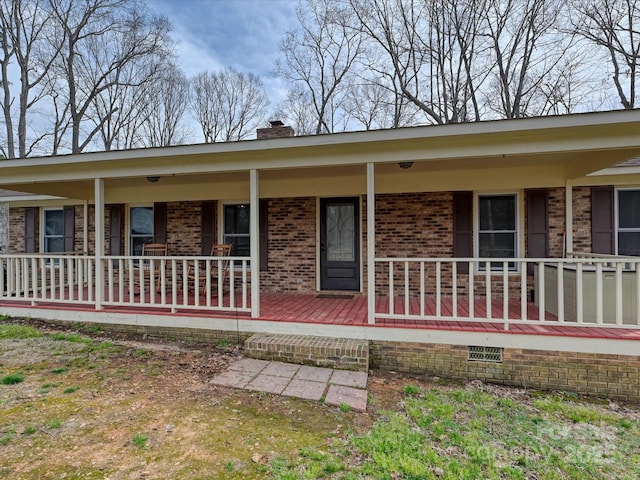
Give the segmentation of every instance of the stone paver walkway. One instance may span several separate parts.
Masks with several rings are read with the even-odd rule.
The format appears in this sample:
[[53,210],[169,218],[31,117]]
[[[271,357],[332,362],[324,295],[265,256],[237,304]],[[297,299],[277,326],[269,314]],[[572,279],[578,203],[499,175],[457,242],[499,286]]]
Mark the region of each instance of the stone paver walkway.
[[217,375],[211,380],[212,384],[255,391],[259,391],[311,400],[320,400],[324,397],[325,404],[338,406],[344,404],[354,409],[365,412],[367,404],[367,373],[291,364],[287,363],[244,358],[232,363],[226,371]]

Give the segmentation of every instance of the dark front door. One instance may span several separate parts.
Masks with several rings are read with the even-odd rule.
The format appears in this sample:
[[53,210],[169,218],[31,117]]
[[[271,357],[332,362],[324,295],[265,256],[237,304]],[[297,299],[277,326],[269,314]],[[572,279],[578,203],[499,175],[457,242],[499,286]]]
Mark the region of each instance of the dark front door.
[[321,199],[320,235],[321,249],[320,263],[321,271],[321,290],[347,290],[356,291],[360,289],[360,283],[359,246],[360,242],[359,227],[359,198],[339,198]]

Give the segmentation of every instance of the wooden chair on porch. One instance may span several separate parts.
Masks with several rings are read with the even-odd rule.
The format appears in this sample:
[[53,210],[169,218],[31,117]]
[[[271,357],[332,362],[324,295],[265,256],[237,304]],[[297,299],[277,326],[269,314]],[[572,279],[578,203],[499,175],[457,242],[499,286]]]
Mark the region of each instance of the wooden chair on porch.
[[201,268],[197,276],[194,265],[190,265],[187,272],[187,289],[195,291],[196,283],[201,286],[201,292],[203,296],[206,295],[207,285],[207,275],[211,279],[210,286],[217,286],[219,281],[223,286],[230,265],[232,246],[231,244],[215,244],[211,246],[210,256],[216,258],[210,261],[209,270],[207,273],[206,268]]
[[[165,243],[150,243],[146,244],[143,244],[141,256],[143,257],[163,257],[168,255],[168,245]],[[148,281],[149,285],[151,285],[151,264],[152,260],[143,258],[140,261],[137,268],[139,277],[142,278],[145,283]],[[153,267],[154,282],[158,293],[161,291],[161,287],[160,283],[161,279],[161,264],[159,261],[155,261]]]

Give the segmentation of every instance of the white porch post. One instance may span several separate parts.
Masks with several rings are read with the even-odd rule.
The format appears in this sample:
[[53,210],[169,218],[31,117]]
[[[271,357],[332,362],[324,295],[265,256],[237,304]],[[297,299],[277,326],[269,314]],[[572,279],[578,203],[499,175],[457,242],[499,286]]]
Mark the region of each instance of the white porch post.
[[251,315],[253,319],[260,316],[260,269],[259,262],[260,258],[259,231],[259,177],[257,169],[250,169],[250,246],[251,268]]
[[368,323],[375,324],[375,233],[375,186],[374,163],[367,163],[367,256],[367,277]]
[[104,203],[104,180],[96,177],[94,186],[95,210],[94,214],[95,220],[95,309],[98,310],[102,309],[102,305],[104,293],[104,267],[103,263],[104,249],[104,224],[105,220]]
[[565,222],[566,226],[565,237],[565,250],[564,255],[569,252],[573,252],[573,217],[572,194],[572,185],[571,181],[567,180],[565,184]]
[[86,255],[88,254],[88,202],[84,200],[83,209],[83,217],[84,221],[83,222],[83,254]]

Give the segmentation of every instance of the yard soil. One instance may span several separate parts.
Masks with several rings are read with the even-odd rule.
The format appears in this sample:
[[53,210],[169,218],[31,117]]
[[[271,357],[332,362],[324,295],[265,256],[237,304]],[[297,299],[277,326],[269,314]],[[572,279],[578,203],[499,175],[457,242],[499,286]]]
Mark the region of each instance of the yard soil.
[[[189,479],[193,478],[242,479],[268,478],[268,464],[274,457],[294,457],[304,448],[324,449],[350,431],[363,432],[372,426],[378,412],[398,410],[408,384],[423,388],[460,388],[437,378],[407,376],[391,372],[371,371],[369,377],[369,407],[367,412],[344,411],[321,403],[221,387],[211,384],[210,379],[242,355],[241,348],[179,343],[131,335],[78,332],[95,340],[89,349],[86,343],[59,338],[76,334],[74,327],[59,326],[32,320],[12,321],[41,329],[45,337],[0,340],[0,376],[22,372],[25,381],[15,385],[0,385],[0,478],[25,479]],[[469,388],[479,389],[528,404],[533,396],[526,390],[470,382]],[[639,421],[638,408],[608,403],[602,407],[613,409],[635,421]]]
[[[371,425],[371,413],[345,412],[321,403],[221,387],[211,384],[210,379],[242,355],[241,348],[179,343],[130,335],[78,332],[73,328],[31,320],[11,321],[40,329],[46,337],[0,341],[0,377],[17,371],[25,375],[25,382],[15,385],[0,385],[0,478],[27,479],[89,478],[130,479],[173,478],[266,478],[266,464],[276,456],[294,456],[304,447],[323,448],[349,430],[361,431]],[[92,336],[95,346],[104,341],[113,343],[115,347],[84,352],[85,344],[51,339],[51,334]],[[376,382],[375,390],[385,398],[386,382]],[[389,392],[396,390],[395,383],[389,383]],[[136,444],[136,434],[143,445]]]

